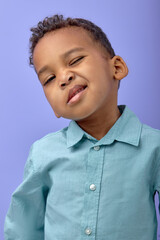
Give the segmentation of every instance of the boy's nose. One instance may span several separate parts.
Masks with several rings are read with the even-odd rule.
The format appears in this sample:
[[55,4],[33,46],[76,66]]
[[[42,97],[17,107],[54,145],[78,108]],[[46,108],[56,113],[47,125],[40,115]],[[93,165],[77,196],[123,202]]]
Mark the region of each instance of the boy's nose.
[[73,72],[69,72],[67,73],[61,74],[61,76],[59,80],[60,82],[60,86],[63,87],[71,83],[69,82],[71,81],[75,78],[75,74]]

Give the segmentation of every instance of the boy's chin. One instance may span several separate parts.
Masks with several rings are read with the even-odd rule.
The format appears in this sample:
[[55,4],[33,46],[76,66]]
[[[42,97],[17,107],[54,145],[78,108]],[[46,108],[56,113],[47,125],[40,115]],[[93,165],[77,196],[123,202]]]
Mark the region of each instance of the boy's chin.
[[[76,121],[85,119],[87,116],[84,115],[86,114],[82,115],[82,112],[80,115],[76,115],[76,117],[74,114],[70,115],[62,115],[64,114],[60,115],[56,112],[54,110],[54,113],[57,118],[61,118],[61,117],[65,119],[75,120]],[[86,115],[88,115],[87,113]]]
[[54,112],[56,117],[58,118],[62,117],[60,115],[55,112]]

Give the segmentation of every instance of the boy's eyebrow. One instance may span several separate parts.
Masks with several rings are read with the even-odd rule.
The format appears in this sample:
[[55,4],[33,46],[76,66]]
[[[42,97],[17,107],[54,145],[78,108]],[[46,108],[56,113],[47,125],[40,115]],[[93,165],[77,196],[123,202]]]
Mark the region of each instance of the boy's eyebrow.
[[43,67],[42,67],[37,74],[38,76],[38,77],[49,68],[48,67],[47,65]]
[[[70,49],[70,50],[66,52],[61,55],[61,58],[66,58],[71,54],[74,52],[86,50],[82,47],[78,47],[76,48]],[[48,69],[48,66],[47,65],[43,67],[39,70],[38,75],[39,76]]]
[[78,51],[82,51],[85,49],[82,47],[78,47],[76,48],[70,49],[70,50],[61,55],[61,57],[66,58],[72,53]]

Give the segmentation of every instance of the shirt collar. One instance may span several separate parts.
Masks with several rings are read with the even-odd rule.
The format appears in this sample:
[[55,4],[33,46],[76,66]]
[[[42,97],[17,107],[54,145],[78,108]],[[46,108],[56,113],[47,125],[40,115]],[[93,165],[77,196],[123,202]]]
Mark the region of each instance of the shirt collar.
[[68,126],[67,135],[67,148],[68,148],[75,145],[76,144],[84,137],[91,139],[95,141],[95,145],[107,145],[111,144],[115,140],[122,142],[123,142],[136,146],[140,145],[139,144],[140,136],[141,134],[142,124],[136,115],[131,111],[127,105],[118,105],[118,107],[121,113],[121,115],[112,127],[102,139],[98,140],[93,137],[87,133],[73,120],[72,119]]

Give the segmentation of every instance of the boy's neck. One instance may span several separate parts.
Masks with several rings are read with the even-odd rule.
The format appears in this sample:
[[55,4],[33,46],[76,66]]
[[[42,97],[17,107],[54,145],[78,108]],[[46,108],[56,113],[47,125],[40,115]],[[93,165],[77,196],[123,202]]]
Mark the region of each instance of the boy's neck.
[[93,120],[93,118],[88,118],[84,120],[80,120],[76,121],[79,126],[86,132],[98,140],[99,140],[104,137],[121,115],[121,114],[117,105],[114,109],[112,105],[112,108],[107,110],[103,112],[102,111],[101,117],[98,112],[97,117],[95,115]]

